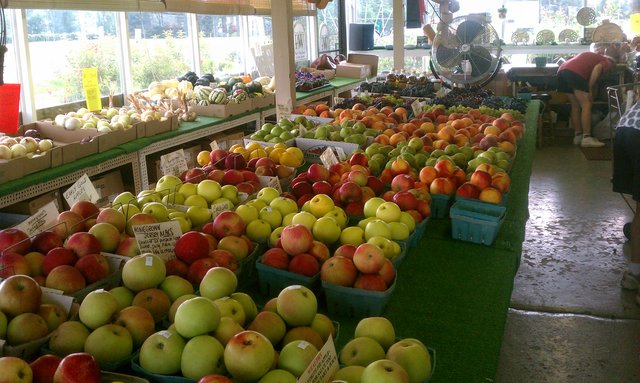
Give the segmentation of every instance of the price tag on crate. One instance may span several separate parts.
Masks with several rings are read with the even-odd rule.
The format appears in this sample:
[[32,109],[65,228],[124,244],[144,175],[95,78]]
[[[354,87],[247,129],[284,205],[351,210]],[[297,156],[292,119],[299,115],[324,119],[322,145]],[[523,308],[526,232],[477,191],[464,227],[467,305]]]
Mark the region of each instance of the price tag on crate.
[[216,150],[220,149],[220,148],[216,140],[214,140],[210,143],[211,151]]
[[347,156],[343,148],[337,146],[335,149],[337,156],[337,157],[339,161],[343,161],[347,159]]
[[29,217],[23,222],[16,226],[16,228],[26,233],[28,236],[32,236],[41,232],[46,228],[48,228],[55,224],[59,212],[57,207],[55,201],[51,201],[38,210],[37,212]]
[[211,205],[212,217],[214,218],[218,216],[221,212],[228,211],[233,209],[233,206],[229,200],[225,201],[214,204]]
[[328,339],[305,370],[298,380],[299,383],[329,382],[331,379],[339,369],[339,365],[335,346],[332,338],[330,335]]
[[186,157],[183,148],[165,155],[161,156],[161,161],[160,165],[163,175],[171,175],[178,176],[189,169],[188,166]]
[[417,100],[414,100],[411,105],[411,106],[414,116],[417,116],[421,114],[419,113],[422,113],[423,108],[426,104],[425,102]]
[[175,257],[174,249],[177,239],[182,235],[182,231],[179,222],[175,221],[169,221],[154,224],[134,225],[132,227],[133,231],[141,253],[152,253],[160,257],[166,261]]
[[270,187],[274,188],[280,193],[282,193],[280,182],[278,178],[279,177],[265,176],[258,176],[260,183],[261,187]]
[[72,186],[63,193],[63,196],[67,202],[70,207],[77,202],[83,200],[89,201],[95,204],[100,198],[100,196],[92,182],[90,180],[87,174],[85,174],[77,180]]
[[328,169],[333,165],[339,163],[339,161],[334,152],[332,147],[327,147],[327,148],[320,156],[321,161],[324,166]]
[[345,98],[339,97],[334,97],[333,99],[333,103],[334,105],[344,102]]

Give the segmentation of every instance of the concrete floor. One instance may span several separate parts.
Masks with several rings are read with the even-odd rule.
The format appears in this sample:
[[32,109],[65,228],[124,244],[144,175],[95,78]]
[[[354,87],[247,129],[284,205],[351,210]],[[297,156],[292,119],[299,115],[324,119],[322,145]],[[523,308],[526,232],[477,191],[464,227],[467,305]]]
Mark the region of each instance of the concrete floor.
[[[628,245],[622,231],[624,223],[630,221],[633,214],[624,199],[611,191],[611,161],[588,161],[577,146],[556,144],[538,149],[534,161],[529,194],[530,218],[528,222],[521,266],[516,277],[503,342],[496,383],[525,382],[555,382],[606,383],[640,382],[640,306],[635,303],[634,294],[620,288],[619,281],[626,264]],[[628,198],[634,209],[635,202]]]

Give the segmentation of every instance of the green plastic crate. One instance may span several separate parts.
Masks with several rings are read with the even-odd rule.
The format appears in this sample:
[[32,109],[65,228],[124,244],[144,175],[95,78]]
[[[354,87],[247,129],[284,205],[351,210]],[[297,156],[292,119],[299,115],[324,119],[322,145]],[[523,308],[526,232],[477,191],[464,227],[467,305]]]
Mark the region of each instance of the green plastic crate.
[[326,299],[327,309],[330,314],[339,314],[345,316],[359,318],[382,315],[386,306],[388,303],[395,288],[395,282],[385,291],[372,291],[349,287],[338,286],[322,281],[322,286]]
[[285,270],[279,269],[263,264],[260,258],[255,264],[258,274],[259,287],[262,294],[271,297],[275,297],[286,287],[293,285],[302,285],[310,289],[315,292],[318,292],[319,288],[319,273],[312,277],[310,277]]
[[479,204],[471,201],[457,201],[452,207],[450,214],[452,222],[452,238],[479,244],[491,245],[495,239],[500,229],[506,213],[506,207],[502,206],[483,203]]
[[431,194],[432,199],[431,200],[431,212],[430,217],[441,218],[447,217],[451,204],[452,196],[443,194]]

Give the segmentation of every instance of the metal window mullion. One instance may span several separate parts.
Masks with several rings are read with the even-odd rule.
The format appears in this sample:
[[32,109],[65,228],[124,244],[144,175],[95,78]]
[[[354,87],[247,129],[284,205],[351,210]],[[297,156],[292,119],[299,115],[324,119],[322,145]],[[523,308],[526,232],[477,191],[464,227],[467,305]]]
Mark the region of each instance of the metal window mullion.
[[22,86],[21,91],[22,95],[20,104],[21,108],[23,123],[26,124],[37,120],[37,112],[35,102],[35,94],[31,69],[31,64],[28,37],[28,32],[25,9],[10,11],[13,25],[13,35],[15,46],[16,61],[18,69],[18,78]]

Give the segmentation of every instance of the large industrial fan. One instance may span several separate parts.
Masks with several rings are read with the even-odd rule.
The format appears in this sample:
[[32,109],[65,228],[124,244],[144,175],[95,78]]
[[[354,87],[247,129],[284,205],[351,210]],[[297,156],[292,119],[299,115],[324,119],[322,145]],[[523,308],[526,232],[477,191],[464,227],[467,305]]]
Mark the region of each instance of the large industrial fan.
[[489,83],[499,71],[502,63],[501,56],[502,51],[500,38],[494,28],[486,20],[483,15],[469,15],[452,18],[449,22],[441,21],[438,26],[438,30],[432,45],[431,60],[430,66],[434,75],[442,80],[444,85],[448,87],[455,87],[474,88],[481,87]]

